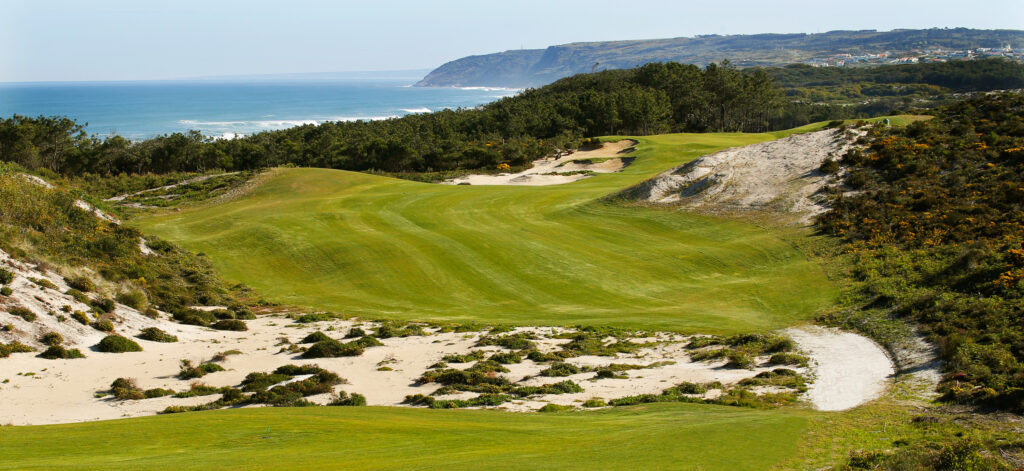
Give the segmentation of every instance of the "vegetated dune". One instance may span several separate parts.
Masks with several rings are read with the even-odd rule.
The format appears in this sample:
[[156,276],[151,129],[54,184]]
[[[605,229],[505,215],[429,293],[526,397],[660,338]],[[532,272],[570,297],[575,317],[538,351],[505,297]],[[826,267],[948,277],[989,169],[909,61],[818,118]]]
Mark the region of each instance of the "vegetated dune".
[[827,158],[838,159],[853,145],[853,140],[858,134],[854,132],[833,129],[794,135],[780,139],[726,150],[708,155],[662,173],[654,178],[623,192],[630,197],[652,203],[680,205],[688,209],[711,212],[762,210],[797,214],[803,224],[811,222],[813,218],[827,210],[823,190],[828,186],[841,184],[841,175],[830,175],[818,170]]
[[494,175],[468,175],[456,178],[446,183],[458,185],[511,185],[542,186],[569,183],[586,178],[592,173],[606,173],[619,172],[632,162],[632,158],[623,156],[633,151],[637,141],[628,138],[614,142],[606,142],[599,148],[588,150],[577,150],[535,161],[531,167],[520,172]]

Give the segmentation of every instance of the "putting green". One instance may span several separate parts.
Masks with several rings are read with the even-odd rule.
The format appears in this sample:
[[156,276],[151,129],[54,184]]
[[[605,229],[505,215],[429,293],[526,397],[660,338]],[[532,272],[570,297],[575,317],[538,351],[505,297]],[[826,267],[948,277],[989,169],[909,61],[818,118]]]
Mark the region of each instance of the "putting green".
[[758,134],[675,134],[639,138],[634,162],[621,173],[599,175],[569,184],[540,187],[500,186],[455,186],[420,183],[352,172],[320,169],[281,169],[247,196],[234,201],[141,218],[141,228],[207,255],[224,278],[247,284],[269,300],[357,315],[362,317],[552,325],[600,324],[714,333],[774,329],[804,320],[833,300],[836,291],[817,266],[771,231],[741,222],[660,209],[605,203],[601,198],[708,152],[773,139],[789,132]]

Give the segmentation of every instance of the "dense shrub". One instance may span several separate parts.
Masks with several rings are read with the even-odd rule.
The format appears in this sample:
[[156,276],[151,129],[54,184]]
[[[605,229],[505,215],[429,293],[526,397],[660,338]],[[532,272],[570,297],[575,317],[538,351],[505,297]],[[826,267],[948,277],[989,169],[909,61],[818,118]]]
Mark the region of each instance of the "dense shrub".
[[96,287],[92,279],[84,276],[76,276],[78,277],[66,278],[64,279],[69,288],[82,292],[90,292],[95,291]]
[[104,313],[108,313],[112,312],[116,308],[116,304],[113,300],[106,298],[99,298],[90,302],[91,306],[100,312]]
[[76,289],[73,288],[66,291],[65,293],[73,298],[79,302],[87,305],[91,303],[91,299],[84,293]]
[[78,322],[84,325],[89,325],[90,321],[89,317],[81,311],[74,311],[71,315],[72,318]]
[[303,358],[324,358],[354,356],[359,356],[364,352],[364,348],[356,344],[350,343],[342,343],[333,339],[318,342],[314,344],[306,351],[302,355]]
[[37,315],[30,310],[26,308],[20,307],[13,307],[8,309],[8,312],[13,315],[21,318],[26,321],[31,322],[37,319]]
[[11,288],[7,286],[2,286],[4,287],[0,287],[0,295],[5,296],[9,296],[14,292]]
[[117,378],[111,385],[111,394],[118,400],[133,400],[144,399],[147,397],[144,391],[138,387],[134,379],[130,378]]
[[53,346],[62,344],[64,340],[62,336],[58,333],[54,332],[49,332],[40,337],[40,342],[44,344],[44,345]]
[[166,332],[156,327],[150,327],[142,330],[140,334],[137,337],[144,340],[158,342],[170,343],[179,341],[177,337]]
[[179,379],[185,380],[199,378],[213,372],[226,371],[223,367],[215,363],[206,362],[195,365],[189,360],[181,360],[179,374],[177,375]]
[[240,320],[230,319],[224,319],[226,320],[221,320],[213,324],[211,327],[218,330],[235,331],[247,331],[248,329],[247,325],[244,321]]
[[561,412],[573,410],[572,406],[549,403],[538,409],[538,412]]
[[13,273],[5,269],[0,268],[0,285],[4,285],[9,284],[13,281]]
[[356,338],[366,336],[364,330],[358,327],[352,327],[345,336],[345,338]]
[[139,344],[132,340],[119,335],[108,335],[101,340],[95,347],[98,351],[110,353],[137,352],[142,351],[142,348]]
[[78,349],[68,349],[59,345],[55,346],[51,346],[44,351],[37,356],[48,359],[65,359],[86,358]]
[[328,336],[321,331],[317,331],[310,334],[303,338],[299,343],[314,343],[322,341],[326,341],[333,340]]
[[118,294],[116,299],[120,303],[135,309],[141,312],[146,308],[148,301],[144,292],[137,290],[130,290]]
[[554,377],[565,376],[580,373],[580,368],[575,365],[568,363],[555,363],[548,368],[541,371],[539,375],[543,376]]
[[4,358],[8,357],[12,353],[18,353],[31,352],[35,350],[31,347],[16,341],[9,344],[4,344],[0,343],[0,358]]
[[109,333],[114,331],[115,327],[111,321],[106,319],[102,319],[94,322],[91,325],[93,328],[100,331]]
[[366,406],[366,399],[363,395],[356,393],[349,395],[345,391],[341,391],[327,404],[330,406]]

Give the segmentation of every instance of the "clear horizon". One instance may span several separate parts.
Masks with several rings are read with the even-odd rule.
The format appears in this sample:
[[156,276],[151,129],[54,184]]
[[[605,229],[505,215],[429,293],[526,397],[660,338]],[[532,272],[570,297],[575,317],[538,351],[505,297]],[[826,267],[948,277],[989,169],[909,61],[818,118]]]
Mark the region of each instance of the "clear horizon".
[[289,2],[202,2],[191,0],[157,4],[117,0],[82,2],[43,0],[28,3],[0,0],[0,53],[0,82],[173,80],[220,77],[295,74],[336,74],[372,71],[428,70],[460,57],[524,48],[537,49],[563,43],[695,36],[705,34],[814,33],[836,30],[874,30],[945,28],[1020,29],[1024,23],[1024,2],[979,0],[966,9],[961,2],[887,2],[871,0],[854,5],[804,1],[730,3],[687,5],[666,0],[641,0],[630,3],[630,18],[615,13],[622,5],[611,1],[520,2],[489,5],[465,0],[428,3],[394,1],[355,5],[309,0]]

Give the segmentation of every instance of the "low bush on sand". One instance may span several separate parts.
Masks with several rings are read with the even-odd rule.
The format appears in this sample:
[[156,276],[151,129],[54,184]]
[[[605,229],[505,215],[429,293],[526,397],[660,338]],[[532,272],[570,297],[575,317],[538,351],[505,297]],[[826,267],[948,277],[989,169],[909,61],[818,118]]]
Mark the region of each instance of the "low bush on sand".
[[211,327],[217,330],[234,331],[248,331],[247,325],[244,321],[235,319],[225,319],[214,323]]
[[5,296],[9,296],[14,293],[13,292],[13,291],[10,287],[6,286],[2,286],[4,287],[0,287],[0,295]]
[[115,327],[111,321],[106,319],[102,319],[94,322],[91,325],[93,328],[102,332],[106,332],[108,333],[113,332]]
[[0,268],[0,284],[5,285],[11,283],[13,280],[13,273],[5,269]]
[[112,383],[110,392],[113,397],[118,400],[133,400],[144,399],[147,397],[144,391],[138,387],[135,380],[131,378],[118,378]]
[[539,375],[549,377],[562,377],[580,373],[580,369],[578,366],[568,363],[561,362],[563,363],[554,363],[548,368],[541,371]]
[[367,335],[365,331],[358,327],[352,327],[345,336],[345,338],[355,338],[362,337]]
[[31,352],[36,351],[31,347],[16,341],[9,344],[4,344],[0,343],[0,358],[4,358],[8,357],[12,353],[20,353]]
[[79,302],[87,305],[91,303],[91,299],[87,295],[80,291],[73,288],[66,291],[65,294],[69,295],[74,299]]
[[586,401],[581,405],[586,408],[594,408],[605,407],[608,405],[603,399],[597,398],[593,398]]
[[491,345],[500,346],[512,350],[531,350],[536,349],[536,345],[531,340],[536,339],[536,335],[527,332],[496,336],[484,336],[477,342],[476,346],[487,346]]
[[366,397],[357,393],[353,393],[350,395],[344,391],[339,391],[327,405],[332,406],[366,406]]
[[189,360],[181,360],[180,365],[180,370],[177,376],[179,379],[186,380],[199,378],[207,374],[226,370],[223,367],[215,363],[205,362],[195,365]]
[[310,334],[303,338],[299,343],[305,344],[306,343],[314,343],[322,341],[326,341],[333,340],[328,336],[321,331],[317,331]]
[[553,404],[549,403],[538,409],[538,412],[545,412],[543,413],[552,412],[562,412],[574,410],[572,406],[564,405]]
[[98,351],[110,353],[137,352],[142,351],[142,347],[139,344],[132,340],[119,335],[108,335],[101,340],[95,347]]
[[802,354],[789,352],[784,352],[782,353],[777,353],[772,355],[769,360],[769,364],[776,365],[792,365],[804,367],[808,366],[809,362],[809,358]]
[[37,356],[47,359],[68,359],[85,358],[85,355],[77,349],[67,349],[62,346],[59,345],[55,346],[51,346]]
[[84,312],[80,311],[74,311],[71,315],[72,319],[73,319],[80,323],[84,325],[89,325],[90,321],[89,317]]
[[415,324],[407,324],[403,325],[391,322],[384,322],[376,329],[376,337],[384,339],[394,337],[400,337],[419,336],[426,335],[426,333],[421,325]]
[[520,355],[514,352],[509,352],[505,353],[497,353],[491,356],[488,360],[503,364],[512,364],[521,363],[522,359]]
[[48,346],[53,346],[62,344],[64,340],[62,336],[58,333],[54,332],[49,332],[40,337],[40,342]]
[[448,363],[467,363],[483,359],[486,353],[481,350],[474,350],[464,354],[449,354],[442,357],[442,361]]
[[90,304],[97,312],[106,313],[113,312],[116,307],[116,303],[112,300],[107,298],[99,298],[101,299],[92,300]]
[[356,340],[344,343],[331,339],[317,342],[307,349],[302,355],[303,358],[326,358],[352,356],[357,356],[362,355],[366,348],[383,345],[377,339],[371,336],[365,336]]
[[118,294],[116,298],[120,303],[135,309],[141,312],[147,307],[148,301],[144,292],[137,290],[130,290]]
[[178,338],[156,327],[144,328],[137,337],[144,340],[156,342],[170,343],[177,342]]
[[35,313],[28,309],[23,307],[14,307],[8,309],[8,312],[13,315],[19,317],[28,322],[34,321],[37,317]]
[[94,282],[90,278],[83,276],[76,276],[78,277],[65,278],[64,281],[70,288],[82,292],[90,292],[95,291],[96,287]]

